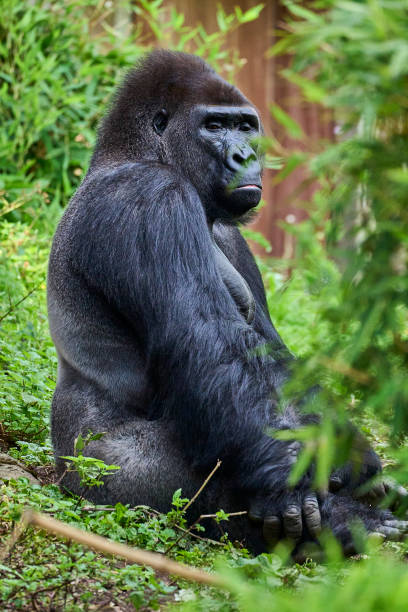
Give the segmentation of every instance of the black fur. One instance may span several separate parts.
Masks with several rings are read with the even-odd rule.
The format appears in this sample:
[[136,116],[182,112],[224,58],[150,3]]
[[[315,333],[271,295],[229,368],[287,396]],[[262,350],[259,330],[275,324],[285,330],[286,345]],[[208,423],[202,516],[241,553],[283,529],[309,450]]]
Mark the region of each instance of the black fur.
[[[148,504],[168,511],[173,491],[180,486],[190,496],[219,458],[223,465],[193,508],[193,513],[248,509],[251,500],[260,499],[260,516],[281,515],[290,504],[301,504],[311,484],[307,474],[292,492],[285,483],[297,451],[293,444],[273,439],[265,433],[266,428],[298,428],[303,417],[293,405],[277,411],[279,393],[291,356],[270,321],[262,281],[253,257],[235,224],[260,200],[256,187],[229,189],[228,184],[237,175],[243,185],[256,185],[260,172],[259,160],[249,138],[262,132],[255,110],[239,91],[221,79],[200,58],[158,50],[147,57],[127,76],[102,124],[90,170],[67,209],[55,235],[50,260],[48,286],[50,327],[59,358],[58,382],[52,405],[52,436],[59,472],[65,468],[61,456],[73,454],[74,439],[81,432],[108,432],[102,439],[89,445],[86,452],[122,467],[102,488],[86,490],[86,497],[102,503]],[[385,517],[353,501],[347,496],[329,496],[322,509],[323,522],[339,531],[346,529],[344,516],[357,513],[370,528]],[[244,518],[231,523],[230,533],[258,552],[265,547],[260,527]],[[201,121],[215,107],[238,109],[239,128],[235,124],[237,111],[221,120],[221,128]],[[64,485],[79,493],[79,483],[73,474],[66,475]],[[250,324],[248,295],[256,308]],[[220,264],[214,242],[226,257]],[[249,117],[239,119],[240,108],[248,109]],[[344,515],[342,524],[337,510],[340,506]],[[258,350],[267,344],[269,354]]]

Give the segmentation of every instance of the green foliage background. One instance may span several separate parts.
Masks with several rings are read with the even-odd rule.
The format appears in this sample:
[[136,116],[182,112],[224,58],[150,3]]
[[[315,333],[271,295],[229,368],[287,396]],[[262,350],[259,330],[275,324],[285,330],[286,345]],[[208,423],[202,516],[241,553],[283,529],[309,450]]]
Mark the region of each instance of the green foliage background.
[[[323,392],[317,399],[318,408],[327,416],[321,430],[320,443],[314,440],[321,486],[337,457],[321,452],[323,446],[340,450],[333,442],[335,428],[350,414],[356,419],[373,418],[387,426],[391,456],[400,462],[400,472],[394,474],[406,483],[408,453],[403,443],[408,430],[408,339],[407,308],[408,286],[408,207],[408,91],[407,87],[408,15],[406,2],[390,2],[385,0],[362,2],[315,2],[307,9],[299,3],[285,2],[289,11],[288,32],[274,47],[272,54],[287,52],[293,55],[293,63],[283,74],[299,87],[305,99],[322,105],[331,110],[337,134],[336,144],[325,145],[321,153],[300,154],[295,150],[287,152],[287,166],[293,161],[304,163],[319,182],[320,187],[312,203],[306,204],[310,211],[310,219],[296,228],[299,261],[297,272],[307,279],[310,292],[319,296],[317,317],[324,326],[324,339],[299,366],[295,384],[300,388],[313,380],[323,385]],[[283,113],[280,120],[293,133],[293,119],[289,123]],[[318,11],[324,6],[330,8],[328,12]]]
[[[288,16],[286,27],[272,53],[291,53],[294,61],[284,75],[299,86],[302,96],[331,110],[337,133],[336,144],[326,143],[316,155],[295,122],[281,109],[273,107],[274,118],[286,128],[294,143],[284,154],[286,164],[281,177],[301,163],[320,181],[313,201],[303,203],[309,212],[308,222],[286,228],[297,235],[297,251],[289,277],[280,262],[261,261],[271,315],[285,341],[300,358],[290,393],[319,382],[323,388],[313,407],[325,415],[322,427],[303,434],[306,452],[298,465],[297,474],[316,458],[318,484],[323,484],[333,464],[348,453],[333,429],[351,416],[375,443],[394,478],[406,485],[408,481],[408,451],[405,443],[408,425],[407,396],[408,327],[407,322],[408,196],[408,4],[401,0],[357,0],[338,2],[323,0],[308,3],[286,1]],[[240,65],[240,58],[225,46],[226,33],[259,15],[261,7],[229,14],[218,8],[219,31],[210,35],[200,26],[187,28],[182,14],[164,8],[161,0],[139,0],[132,6],[121,1],[120,8],[136,12],[141,24],[131,34],[115,23],[113,8],[95,0],[38,1],[0,0],[0,363],[0,447],[44,476],[52,460],[48,431],[49,408],[56,377],[56,357],[48,332],[45,303],[46,263],[53,231],[63,208],[86,170],[98,121],[119,77],[146,49],[146,24],[161,44],[198,53],[231,76]],[[359,563],[343,562],[335,543],[327,536],[328,565],[288,566],[286,547],[253,560],[227,543],[220,547],[187,536],[178,541],[183,519],[177,496],[174,510],[165,517],[147,509],[116,508],[103,511],[63,495],[54,484],[41,487],[20,480],[0,488],[0,535],[3,542],[26,504],[93,531],[135,545],[169,553],[178,560],[209,568],[220,567],[230,581],[231,595],[159,579],[149,569],[124,565],[29,529],[0,568],[0,599],[2,610],[31,609],[84,610],[102,602],[154,609],[164,602],[185,600],[175,606],[190,610],[335,610],[347,607],[361,611],[405,610],[408,594],[405,544],[389,543],[379,549],[367,547],[368,559]],[[270,154],[282,157],[282,146],[270,139]]]

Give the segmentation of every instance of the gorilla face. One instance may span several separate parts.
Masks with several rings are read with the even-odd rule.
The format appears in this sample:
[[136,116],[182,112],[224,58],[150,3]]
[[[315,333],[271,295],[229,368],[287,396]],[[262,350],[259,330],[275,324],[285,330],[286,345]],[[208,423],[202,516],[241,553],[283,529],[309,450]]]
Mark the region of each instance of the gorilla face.
[[169,134],[168,142],[173,153],[176,151],[175,160],[196,188],[205,207],[209,220],[219,219],[232,220],[240,218],[260,203],[262,188],[262,168],[259,156],[253,143],[254,138],[261,134],[260,121],[255,109],[250,106],[196,105],[191,108],[187,122],[186,134],[186,117],[184,113],[184,130],[180,120],[174,123],[170,120],[165,128],[163,115],[156,117],[158,124],[168,130]]
[[198,126],[198,138],[204,150],[206,150],[211,160],[215,160],[218,171],[213,177],[214,185],[214,193],[217,203],[234,217],[243,215],[258,204],[261,198],[262,185],[261,174],[261,166],[253,142],[254,138],[260,134],[259,127],[259,119],[255,110],[250,107],[205,106],[196,108],[194,112]]

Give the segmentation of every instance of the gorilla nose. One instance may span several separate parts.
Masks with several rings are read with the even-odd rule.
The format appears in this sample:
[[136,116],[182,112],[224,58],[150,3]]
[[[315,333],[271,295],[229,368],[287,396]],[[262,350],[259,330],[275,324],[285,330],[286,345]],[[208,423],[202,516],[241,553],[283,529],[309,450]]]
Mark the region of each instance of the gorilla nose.
[[257,157],[252,148],[244,146],[238,146],[230,149],[227,154],[226,159],[226,164],[228,168],[234,172],[241,172],[251,166],[251,170],[252,172],[256,169],[252,166],[256,163],[259,167],[259,163]]

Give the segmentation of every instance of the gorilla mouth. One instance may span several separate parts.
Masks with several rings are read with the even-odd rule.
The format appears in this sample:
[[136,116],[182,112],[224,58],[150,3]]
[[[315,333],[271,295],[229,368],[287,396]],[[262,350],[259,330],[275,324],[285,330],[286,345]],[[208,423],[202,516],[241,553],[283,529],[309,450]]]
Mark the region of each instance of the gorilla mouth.
[[240,185],[235,188],[236,190],[241,189],[254,189],[261,190],[262,188],[260,185],[256,184],[243,184],[245,185]]
[[[232,211],[233,215],[238,216],[245,214],[251,209],[258,205],[262,196],[262,187],[260,183],[255,182],[251,183],[242,183],[232,188],[229,192],[229,196],[232,207]],[[256,182],[257,179],[254,177]]]

